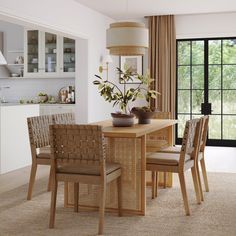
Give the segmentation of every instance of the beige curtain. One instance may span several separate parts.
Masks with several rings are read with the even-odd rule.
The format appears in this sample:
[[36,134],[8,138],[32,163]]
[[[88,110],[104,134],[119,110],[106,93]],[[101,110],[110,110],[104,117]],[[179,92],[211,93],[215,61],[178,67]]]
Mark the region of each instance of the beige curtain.
[[175,118],[176,94],[176,42],[175,21],[173,15],[166,15],[164,16],[152,16],[148,17],[149,19],[149,63],[150,73],[151,77],[155,80],[153,84],[154,89],[161,93],[161,95],[159,95],[157,100],[151,100],[151,107],[154,107],[162,111],[171,112],[172,118]]

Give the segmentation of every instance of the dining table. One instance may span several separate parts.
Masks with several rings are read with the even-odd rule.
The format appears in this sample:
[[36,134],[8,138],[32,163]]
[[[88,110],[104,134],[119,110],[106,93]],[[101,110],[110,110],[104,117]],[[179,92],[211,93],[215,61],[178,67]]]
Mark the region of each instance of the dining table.
[[[150,124],[138,124],[136,120],[134,125],[130,127],[114,127],[111,120],[107,120],[93,123],[91,124],[101,125],[103,128],[103,133],[105,138],[106,148],[106,161],[120,163],[122,170],[122,207],[123,213],[138,215],[146,215],[146,151],[146,137],[151,133],[165,129],[169,130],[170,135],[169,138],[169,145],[173,145],[173,128],[177,121],[173,119],[152,119]],[[95,185],[89,185],[81,183],[79,189],[79,205],[82,209],[84,207],[86,208],[97,209],[99,205],[99,187]],[[111,211],[117,211],[117,187],[116,183],[112,182],[107,186],[106,201],[106,210]],[[74,202],[73,184],[66,182],[64,190],[64,203],[66,207],[72,206]],[[168,185],[172,186],[172,178],[168,178]]]

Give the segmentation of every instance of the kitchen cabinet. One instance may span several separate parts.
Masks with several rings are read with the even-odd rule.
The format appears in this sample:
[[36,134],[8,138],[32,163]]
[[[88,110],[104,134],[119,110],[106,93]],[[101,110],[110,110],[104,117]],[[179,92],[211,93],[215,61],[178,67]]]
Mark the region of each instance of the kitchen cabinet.
[[56,34],[35,30],[25,29],[24,51],[25,53],[24,73],[25,77],[62,77],[75,77],[75,41],[76,40],[60,36]]
[[29,141],[27,121],[27,117],[39,116],[39,104],[25,105],[10,105],[4,104],[6,105],[0,105],[0,174],[2,174],[30,165],[32,161],[31,158],[31,153]]
[[32,164],[30,145],[29,141],[27,121],[27,117],[32,117],[42,115],[46,115],[62,113],[75,112],[75,104],[22,104],[10,104],[0,104],[0,174],[3,174]]
[[40,104],[40,115],[50,115],[54,114],[69,113],[74,113],[75,111],[75,104]]
[[60,53],[60,66],[61,64],[60,70],[60,74],[71,77],[75,75],[75,40],[73,39],[68,38],[64,37],[59,37]]

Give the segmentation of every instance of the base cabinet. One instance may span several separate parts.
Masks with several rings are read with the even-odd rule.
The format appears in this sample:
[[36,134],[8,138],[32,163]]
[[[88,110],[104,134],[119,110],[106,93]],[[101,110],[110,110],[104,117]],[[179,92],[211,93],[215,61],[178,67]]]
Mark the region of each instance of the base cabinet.
[[65,113],[74,113],[75,111],[75,104],[59,104],[61,105],[55,104],[40,104],[40,115],[49,115]]
[[0,106],[0,128],[1,126],[0,133],[0,174],[3,174],[26,166],[31,165],[32,161],[29,141],[27,121],[27,117],[39,116],[39,105],[17,105],[15,106]]
[[3,174],[32,164],[30,145],[29,140],[27,121],[27,118],[42,115],[48,115],[62,113],[70,113],[75,111],[75,105],[73,104],[58,105],[58,104],[36,104],[32,105],[20,105],[0,106],[0,174]]

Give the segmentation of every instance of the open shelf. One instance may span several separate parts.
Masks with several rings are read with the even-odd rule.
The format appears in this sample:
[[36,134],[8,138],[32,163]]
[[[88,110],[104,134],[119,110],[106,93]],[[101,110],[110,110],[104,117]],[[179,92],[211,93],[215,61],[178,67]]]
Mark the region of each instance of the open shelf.
[[24,50],[11,50],[9,51],[7,52],[9,53],[24,53]]
[[21,66],[21,67],[25,65],[23,64],[16,64],[12,63],[14,64],[7,64],[7,66]]

